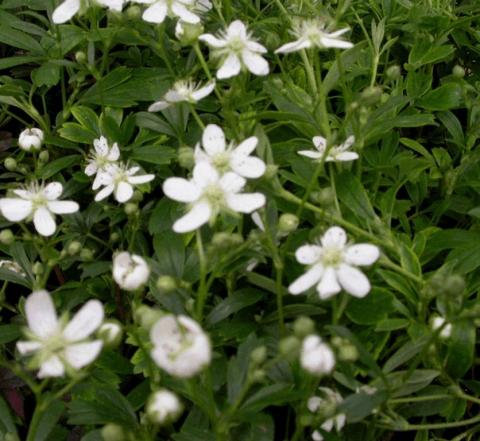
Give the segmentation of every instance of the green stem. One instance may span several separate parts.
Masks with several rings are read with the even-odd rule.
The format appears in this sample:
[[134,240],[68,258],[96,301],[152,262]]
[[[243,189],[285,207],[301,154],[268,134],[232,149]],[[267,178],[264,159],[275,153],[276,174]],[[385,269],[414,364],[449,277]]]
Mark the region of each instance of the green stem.
[[300,52],[301,57],[306,70],[308,82],[312,92],[315,96],[315,98],[318,94],[318,89],[314,71],[307,54],[305,49],[302,49]]
[[207,265],[205,253],[202,239],[200,230],[197,228],[196,234],[197,250],[199,259],[200,275],[200,280],[199,284],[197,297],[196,312],[197,319],[200,323],[203,318],[203,312],[206,299],[208,291],[208,287],[206,281],[207,269]]
[[460,427],[473,424],[480,423],[480,415],[476,415],[478,416],[468,419],[459,421],[442,423],[418,424],[407,424],[403,426],[399,427],[395,426],[391,426],[387,424],[379,424],[378,426],[385,429],[389,430],[398,431],[416,431],[423,430],[446,429]]
[[191,112],[194,118],[201,129],[203,130],[205,129],[205,125],[201,119],[199,115],[193,105],[191,103],[190,108]]

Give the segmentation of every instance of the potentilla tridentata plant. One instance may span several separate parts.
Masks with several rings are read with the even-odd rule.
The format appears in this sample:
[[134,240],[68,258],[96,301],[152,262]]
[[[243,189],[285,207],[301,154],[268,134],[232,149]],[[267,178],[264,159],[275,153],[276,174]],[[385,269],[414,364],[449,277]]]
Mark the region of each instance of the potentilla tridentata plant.
[[256,1],[234,0],[6,0],[0,3],[0,441],[317,441],[476,440],[480,431],[477,338],[480,321],[480,186],[478,62],[480,7],[475,1],[420,0]]

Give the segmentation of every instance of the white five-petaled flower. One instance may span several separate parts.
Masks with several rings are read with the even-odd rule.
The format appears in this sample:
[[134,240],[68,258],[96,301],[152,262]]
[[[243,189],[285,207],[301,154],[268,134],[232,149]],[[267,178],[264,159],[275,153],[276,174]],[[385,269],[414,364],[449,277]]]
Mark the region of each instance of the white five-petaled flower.
[[334,48],[347,49],[353,47],[352,43],[344,40],[339,37],[350,30],[346,28],[330,33],[325,30],[325,22],[316,18],[315,20],[303,20],[295,23],[292,30],[293,35],[298,39],[283,45],[274,52],[277,53],[289,53],[314,47],[322,49],[329,48]]
[[192,180],[175,177],[168,178],[163,185],[163,191],[170,199],[190,204],[190,210],[173,224],[173,230],[178,233],[193,231],[209,221],[213,221],[219,212],[224,210],[243,213],[250,213],[265,205],[265,196],[260,193],[241,193],[246,183],[244,178],[232,172],[227,172],[222,176],[207,162],[200,162],[194,167]]
[[188,23],[195,24],[200,22],[200,17],[196,14],[193,11],[197,5],[197,0],[132,0],[135,2],[149,5],[147,9],[144,12],[142,18],[146,21],[152,23],[162,23],[165,19],[167,15],[171,17],[177,17],[184,22]]
[[[323,406],[333,407],[333,406],[337,407],[343,400],[339,393],[327,387],[321,387],[318,389],[322,392],[323,398],[316,396],[310,397],[307,403],[308,410],[313,413],[321,412]],[[336,415],[324,421],[320,427],[327,432],[331,432],[334,427],[338,433],[344,426],[346,422],[346,415],[342,413]],[[319,431],[314,431],[311,438],[315,441],[323,441],[324,438]]]
[[119,12],[121,11],[124,5],[129,0],[91,0],[86,2],[83,0],[64,0],[54,11],[52,17],[52,21],[57,24],[61,24],[66,22],[79,12],[84,3],[87,6],[98,4],[99,6],[106,7],[112,10]]
[[444,325],[445,321],[446,321],[444,317],[438,316],[434,316],[431,320],[431,326],[433,330],[436,330],[443,326],[444,326],[442,330],[440,331],[439,336],[444,339],[448,339],[451,335],[452,331],[452,324],[448,323]]
[[124,251],[117,254],[113,260],[113,277],[117,284],[124,290],[133,291],[139,288],[147,282],[150,274],[150,269],[146,261],[141,256]]
[[197,322],[186,316],[182,315],[176,316],[169,314],[160,318],[151,328],[150,335],[151,340],[154,346],[151,355],[156,364],[171,375],[182,378],[189,378],[195,375],[211,362],[211,347],[209,339]]
[[263,76],[269,74],[269,67],[268,63],[261,54],[265,54],[267,50],[264,46],[255,41],[247,31],[245,24],[239,20],[236,20],[228,26],[228,28],[217,37],[211,34],[201,34],[198,39],[206,43],[211,47],[214,56],[222,59],[222,63],[216,75],[218,79],[226,79],[238,75],[243,67],[250,71],[253,74]]
[[314,335],[309,335],[303,340],[300,358],[302,368],[311,373],[320,376],[331,373],[335,365],[335,357],[333,352],[329,346],[321,340],[320,336]]
[[31,366],[39,369],[38,376],[40,378],[64,376],[67,369],[77,370],[91,363],[100,353],[103,344],[101,340],[90,340],[89,337],[96,331],[103,321],[104,315],[103,305],[97,300],[90,300],[78,311],[68,323],[63,319],[58,319],[52,299],[49,293],[43,289],[32,293],[25,302],[25,311],[28,327],[26,334],[29,340],[17,342],[17,349],[23,355],[33,355]]
[[364,243],[351,245],[347,245],[347,237],[345,232],[342,228],[335,226],[328,229],[321,239],[321,245],[305,245],[297,249],[295,256],[298,262],[309,266],[307,272],[294,281],[288,288],[290,293],[296,295],[305,291],[315,285],[321,299],[326,299],[340,292],[342,288],[353,296],[361,298],[367,295],[371,287],[368,278],[354,266],[365,266],[373,264],[379,257],[380,253],[378,246]]
[[45,186],[36,182],[25,188],[13,190],[13,193],[19,197],[13,198],[8,197],[0,199],[0,211],[5,218],[12,222],[19,222],[33,215],[33,220],[35,228],[40,235],[47,236],[53,235],[56,229],[54,214],[66,214],[73,213],[79,210],[79,205],[73,201],[61,201],[57,200],[61,195],[63,191],[63,185],[59,182],[52,182]]
[[156,102],[149,106],[148,111],[151,112],[156,112],[168,108],[170,105],[181,102],[195,103],[209,95],[215,89],[215,80],[209,82],[203,87],[191,81],[180,80],[174,83],[172,89],[168,90],[164,96],[163,99]]
[[155,178],[155,174],[135,175],[139,171],[141,167],[135,166],[129,168],[126,164],[120,163],[111,163],[106,165],[101,173],[99,178],[100,186],[104,187],[95,195],[95,201],[100,201],[106,198],[113,193],[116,200],[121,203],[125,203],[132,198],[134,191],[133,186],[150,182]]
[[105,172],[108,164],[115,163],[120,157],[120,150],[118,144],[116,143],[109,147],[108,141],[103,135],[99,138],[94,140],[94,150],[90,153],[88,163],[85,169],[85,174],[88,176],[96,176],[93,183],[92,188],[94,190],[98,189],[102,184],[101,174]]
[[22,150],[29,151],[35,151],[40,149],[43,143],[44,138],[44,134],[42,130],[37,128],[27,128],[20,133],[18,140],[18,145]]
[[[328,153],[325,159],[326,162],[339,161],[350,161],[358,159],[359,155],[355,152],[349,151],[355,140],[354,136],[349,136],[344,143],[337,146],[334,146],[328,150]],[[319,160],[323,158],[327,149],[327,140],[321,136],[315,136],[312,140],[316,150],[302,150],[297,153],[312,159]]]
[[198,142],[195,148],[195,163],[207,162],[214,166],[217,171],[222,174],[228,171],[232,171],[245,178],[259,178],[265,173],[266,167],[265,163],[257,157],[251,157],[250,155],[255,149],[258,143],[258,138],[254,136],[248,138],[240,143],[238,146],[231,142],[227,147],[225,136],[223,130],[218,126],[214,124],[209,124],[205,129],[202,136],[202,140],[203,150]]
[[150,420],[155,423],[161,425],[174,422],[179,417],[183,410],[183,407],[177,395],[170,391],[165,389],[160,389],[153,393],[148,400],[146,407],[146,412]]

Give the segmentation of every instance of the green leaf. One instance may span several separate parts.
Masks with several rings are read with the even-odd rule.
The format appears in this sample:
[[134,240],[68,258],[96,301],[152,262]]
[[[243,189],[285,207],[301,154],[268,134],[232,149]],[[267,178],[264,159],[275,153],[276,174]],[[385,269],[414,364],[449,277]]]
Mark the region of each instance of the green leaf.
[[100,135],[99,128],[99,122],[97,114],[93,110],[86,106],[76,105],[70,109],[72,114],[78,122],[82,126],[90,132],[95,134]]
[[476,329],[473,323],[468,320],[463,320],[457,321],[452,325],[452,332],[450,337],[448,340],[448,350],[446,364],[446,370],[451,377],[456,378],[461,378],[470,369],[473,364],[475,355]]
[[162,275],[171,275],[177,277],[182,278],[184,270],[185,258],[185,246],[183,242],[182,236],[171,231],[166,231],[162,233],[154,236],[154,248],[157,259],[159,269]]
[[387,399],[387,395],[384,391],[380,390],[372,394],[368,394],[364,391],[350,395],[343,400],[339,407],[339,411],[346,414],[347,420],[350,423],[359,422],[369,415]]
[[376,215],[365,190],[359,179],[349,171],[344,171],[335,177],[335,182],[338,196],[342,203],[360,218],[365,221],[376,219]]
[[423,65],[436,63],[452,55],[455,50],[454,46],[450,45],[435,46],[426,38],[418,38],[409,54],[408,63],[410,64],[416,69]]
[[413,394],[426,387],[436,378],[440,375],[440,371],[429,369],[417,369],[412,372],[408,371],[399,371],[392,374],[387,377],[392,389],[394,390],[392,397],[400,397]]
[[393,303],[395,297],[388,291],[384,289],[374,287],[366,297],[361,299],[350,298],[346,311],[347,316],[355,323],[363,325],[374,325],[378,323],[387,316],[387,315],[395,310]]
[[451,109],[456,108],[460,105],[462,98],[462,88],[456,83],[447,83],[429,92],[416,102],[418,105],[428,110],[437,111],[445,111]]
[[49,436],[54,428],[56,427],[57,423],[64,411],[65,407],[64,402],[55,400],[51,402],[49,406],[42,412],[38,425],[35,431],[35,436],[33,437],[33,441],[49,441]]
[[41,174],[42,178],[47,179],[55,175],[61,171],[65,169],[74,165],[78,164],[81,157],[80,155],[68,155],[70,156],[65,156],[57,159],[45,165],[41,170]]
[[7,324],[5,325],[0,325],[0,344],[5,344],[10,342],[16,340],[21,337],[22,333],[21,328],[19,325],[13,324]]
[[17,434],[17,430],[14,422],[8,405],[4,399],[0,395],[0,427],[6,432]]
[[81,125],[76,123],[64,123],[58,131],[61,137],[70,141],[77,143],[88,144],[90,145],[97,136],[96,132],[87,129]]
[[51,87],[57,84],[60,80],[61,67],[51,62],[48,62],[33,70],[31,74],[32,80],[34,84],[38,87],[45,86]]
[[143,162],[155,164],[160,165],[170,164],[177,156],[177,152],[173,148],[161,145],[146,145],[148,146],[132,147],[133,151],[130,155],[130,159],[135,160],[139,162]]
[[425,336],[415,341],[408,341],[395,352],[385,363],[383,368],[383,372],[387,373],[391,372],[399,366],[405,363],[413,358],[421,352],[431,340],[429,336]]
[[248,289],[243,289],[234,293],[215,306],[206,319],[207,326],[211,326],[223,320],[229,316],[242,309],[258,302],[263,296],[262,292],[253,288],[246,288]]
[[38,55],[44,53],[43,49],[36,39],[25,33],[21,31],[12,28],[4,24],[0,28],[0,42],[13,47],[26,50]]
[[245,413],[256,413],[269,406],[285,404],[298,399],[303,395],[302,391],[294,390],[293,385],[291,384],[284,384],[279,383],[263,387],[244,402],[239,411]]

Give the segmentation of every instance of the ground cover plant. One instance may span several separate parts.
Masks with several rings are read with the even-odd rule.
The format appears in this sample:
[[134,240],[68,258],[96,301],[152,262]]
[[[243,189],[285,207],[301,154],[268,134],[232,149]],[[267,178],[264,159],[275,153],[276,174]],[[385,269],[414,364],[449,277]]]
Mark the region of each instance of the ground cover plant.
[[480,431],[480,388],[476,339],[480,308],[477,302],[480,285],[480,175],[479,26],[480,6],[476,0],[273,0],[3,0],[0,4],[0,215],[0,344],[0,439],[6,441],[301,441],[476,440]]

